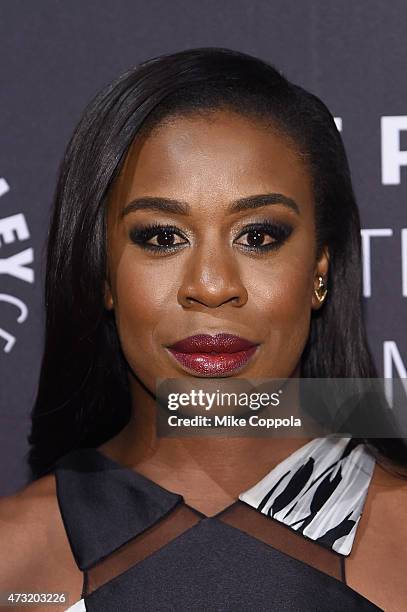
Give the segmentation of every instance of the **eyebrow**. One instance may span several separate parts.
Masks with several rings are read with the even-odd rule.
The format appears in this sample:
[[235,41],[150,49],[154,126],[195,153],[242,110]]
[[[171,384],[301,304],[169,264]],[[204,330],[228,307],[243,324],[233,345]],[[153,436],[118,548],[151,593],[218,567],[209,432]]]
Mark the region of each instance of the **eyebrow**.
[[[134,200],[127,204],[121,212],[120,217],[121,218],[130,213],[139,210],[151,210],[176,214],[187,216],[191,215],[192,209],[188,203],[172,199],[152,196],[146,196]],[[291,198],[279,193],[269,193],[245,197],[234,201],[229,206],[227,212],[232,214],[269,205],[281,204],[296,212],[299,216],[300,211],[296,202]]]

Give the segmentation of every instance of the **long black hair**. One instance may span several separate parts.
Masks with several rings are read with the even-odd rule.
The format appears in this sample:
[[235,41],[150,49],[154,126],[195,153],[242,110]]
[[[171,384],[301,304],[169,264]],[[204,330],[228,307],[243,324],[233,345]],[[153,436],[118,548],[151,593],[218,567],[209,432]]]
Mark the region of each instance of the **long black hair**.
[[[31,415],[28,461],[33,479],[50,471],[58,458],[73,448],[100,445],[120,431],[130,419],[130,394],[128,382],[128,367],[120,346],[113,315],[104,306],[104,284],[106,276],[106,203],[108,194],[135,137],[149,130],[169,115],[204,112],[224,108],[267,122],[288,137],[309,166],[314,186],[317,250],[328,244],[330,256],[327,299],[320,311],[313,311],[309,336],[301,361],[301,376],[307,378],[377,378],[377,373],[367,341],[362,311],[360,221],[343,144],[331,113],[319,98],[289,81],[269,63],[246,54],[225,48],[197,48],[153,58],[129,70],[97,94],[87,107],[68,145],[60,167],[47,243],[45,343],[36,400]],[[370,440],[384,456],[401,464],[405,461],[405,448],[399,439]]]

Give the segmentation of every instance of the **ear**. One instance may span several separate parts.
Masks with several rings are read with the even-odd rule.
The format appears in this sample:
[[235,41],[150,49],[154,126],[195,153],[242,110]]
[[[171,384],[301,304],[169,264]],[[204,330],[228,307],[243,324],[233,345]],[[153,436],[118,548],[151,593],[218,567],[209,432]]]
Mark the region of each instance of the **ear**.
[[323,305],[325,300],[321,302],[318,299],[315,293],[315,289],[317,289],[319,285],[319,277],[322,277],[325,288],[327,288],[328,282],[329,260],[329,251],[327,245],[322,248],[320,257],[318,259],[315,267],[313,283],[312,300],[312,309],[316,310],[320,309]]
[[109,310],[113,310],[114,302],[110,286],[107,280],[105,280],[104,301],[105,308]]

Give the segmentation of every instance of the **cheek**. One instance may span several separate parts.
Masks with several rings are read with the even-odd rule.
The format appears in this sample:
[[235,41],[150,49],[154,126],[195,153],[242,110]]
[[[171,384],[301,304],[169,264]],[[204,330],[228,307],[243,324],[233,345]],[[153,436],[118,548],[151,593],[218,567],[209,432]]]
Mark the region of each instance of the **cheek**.
[[250,275],[249,295],[253,296],[253,301],[256,305],[258,320],[262,321],[268,337],[270,350],[274,348],[279,352],[283,350],[286,355],[290,354],[290,346],[294,351],[302,348],[308,336],[311,313],[311,304],[313,281],[313,266],[311,257],[287,257],[275,259],[269,266],[263,267]]
[[121,264],[117,271],[116,280],[116,290],[118,307],[116,311],[116,320],[124,351],[128,347],[132,354],[138,348],[151,352],[153,344],[154,332],[168,309],[171,289],[170,277],[168,273],[168,269],[159,264],[136,265],[132,262],[122,260]]

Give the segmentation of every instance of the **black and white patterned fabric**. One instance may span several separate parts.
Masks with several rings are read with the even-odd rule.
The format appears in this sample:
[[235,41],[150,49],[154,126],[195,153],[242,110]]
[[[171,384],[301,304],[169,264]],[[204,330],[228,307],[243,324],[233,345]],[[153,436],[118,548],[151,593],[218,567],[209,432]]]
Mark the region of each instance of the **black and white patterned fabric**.
[[325,438],[316,438],[300,448],[279,464],[254,486],[239,495],[239,499],[276,520],[281,522],[305,536],[343,555],[350,555],[357,528],[362,512],[375,464],[375,459],[362,442],[346,437],[337,438],[329,436]]

